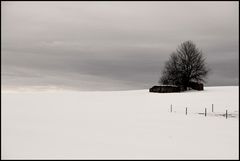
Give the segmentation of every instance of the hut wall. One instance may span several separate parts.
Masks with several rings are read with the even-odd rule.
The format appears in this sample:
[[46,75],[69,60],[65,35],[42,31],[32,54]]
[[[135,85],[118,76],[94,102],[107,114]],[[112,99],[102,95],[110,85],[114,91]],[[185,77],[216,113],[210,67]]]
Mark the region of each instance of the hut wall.
[[150,91],[148,92],[152,92],[165,93],[180,92],[180,87],[176,86],[154,86],[148,90]]
[[203,84],[202,83],[190,82],[189,84],[189,88],[190,87],[195,90],[203,90]]

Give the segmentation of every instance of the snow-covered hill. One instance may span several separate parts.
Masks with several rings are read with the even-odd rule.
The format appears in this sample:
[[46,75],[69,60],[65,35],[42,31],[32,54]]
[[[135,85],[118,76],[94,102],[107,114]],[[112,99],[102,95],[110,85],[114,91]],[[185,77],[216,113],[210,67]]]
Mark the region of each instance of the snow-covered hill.
[[[227,86],[225,87],[205,87],[205,91],[189,91],[181,93],[149,93],[148,90],[95,92],[54,91],[42,92],[2,92],[2,140],[1,144],[2,148],[2,159],[95,159],[190,159],[237,159],[239,156],[239,100],[238,86]],[[221,114],[225,114],[227,109],[230,115],[227,119]],[[207,107],[207,116],[200,114],[204,112]],[[170,112],[170,107],[171,103],[173,108],[173,112]],[[188,114],[184,114],[187,106]],[[214,108],[214,112],[212,112],[212,103]]]

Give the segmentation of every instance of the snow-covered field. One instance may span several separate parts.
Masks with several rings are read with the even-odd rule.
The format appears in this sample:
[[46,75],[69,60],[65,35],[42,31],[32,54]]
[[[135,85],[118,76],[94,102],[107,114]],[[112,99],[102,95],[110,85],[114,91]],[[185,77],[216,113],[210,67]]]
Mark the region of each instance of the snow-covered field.
[[[2,136],[1,140],[2,152],[2,159],[238,159],[239,155],[239,95],[239,86],[227,86],[225,87],[205,87],[205,91],[189,91],[181,93],[149,93],[148,90],[92,92],[58,91],[46,92],[6,92],[2,91],[2,115]],[[217,114],[225,114],[226,110],[235,117],[226,117]],[[204,108],[207,108],[207,116],[197,113],[204,113]],[[173,104],[173,113],[170,112],[170,105]],[[185,108],[188,107],[188,114],[185,116]],[[210,111],[214,103],[214,113]]]

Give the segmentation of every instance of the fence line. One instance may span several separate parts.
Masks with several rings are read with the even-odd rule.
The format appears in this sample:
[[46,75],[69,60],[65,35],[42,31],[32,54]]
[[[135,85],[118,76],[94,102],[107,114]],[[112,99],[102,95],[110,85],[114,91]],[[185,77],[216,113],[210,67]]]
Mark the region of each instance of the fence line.
[[[212,109],[212,113],[207,113],[207,108],[204,108],[204,112],[202,113],[193,113],[196,114],[201,114],[205,116],[205,117],[210,116],[225,116],[226,119],[228,119],[228,117],[237,117],[240,115],[237,113],[233,113],[237,111],[235,111],[231,114],[226,108],[225,113],[224,112],[220,113],[222,112],[214,112],[214,104],[212,104],[211,109]],[[188,112],[188,107],[185,107],[185,115],[188,115],[189,111]],[[172,114],[173,110],[173,104],[171,104],[170,107],[170,111]],[[181,109],[182,112],[179,111],[179,112],[176,113],[181,113],[183,112]],[[175,112],[177,111],[173,111]]]

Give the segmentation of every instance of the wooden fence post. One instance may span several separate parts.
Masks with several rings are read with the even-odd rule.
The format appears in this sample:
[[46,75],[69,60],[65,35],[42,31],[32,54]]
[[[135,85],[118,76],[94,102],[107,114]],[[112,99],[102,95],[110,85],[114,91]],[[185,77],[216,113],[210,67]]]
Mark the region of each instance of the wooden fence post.
[[207,115],[207,108],[205,108],[205,118]]
[[172,112],[172,103],[170,107],[170,112]]
[[186,108],[186,116],[187,114],[187,106]]
[[212,103],[212,112],[214,112],[214,108]]
[[226,118],[227,120],[228,113],[227,109],[226,112]]

